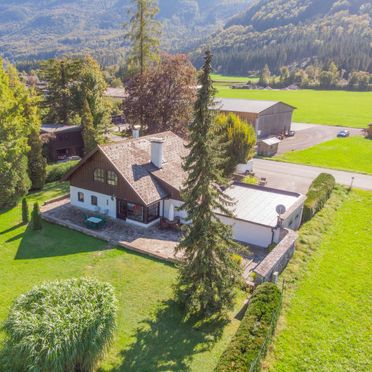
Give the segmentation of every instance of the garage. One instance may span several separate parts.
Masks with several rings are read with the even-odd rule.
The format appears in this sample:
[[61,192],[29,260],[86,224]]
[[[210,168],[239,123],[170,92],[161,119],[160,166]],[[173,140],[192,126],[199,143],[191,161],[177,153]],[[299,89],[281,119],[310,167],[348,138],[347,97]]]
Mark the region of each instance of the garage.
[[[230,207],[233,217],[227,216],[217,212],[216,214],[221,221],[231,226],[233,231],[233,238],[237,241],[256,247],[266,248],[274,242],[276,231],[285,228],[296,230],[300,227],[304,202],[306,197],[302,194],[241,183],[235,183],[224,191],[235,203]],[[280,216],[277,211],[280,204],[282,210]]]

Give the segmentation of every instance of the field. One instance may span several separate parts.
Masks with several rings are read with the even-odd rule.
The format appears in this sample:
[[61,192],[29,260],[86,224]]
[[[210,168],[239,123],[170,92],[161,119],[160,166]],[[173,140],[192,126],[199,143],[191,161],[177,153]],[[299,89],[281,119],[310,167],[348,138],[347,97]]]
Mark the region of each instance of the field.
[[[84,276],[89,276],[111,283],[115,288],[119,302],[118,325],[115,340],[100,368],[101,371],[139,371],[170,370],[213,371],[218,359],[238,327],[239,321],[235,318],[224,327],[204,326],[197,329],[190,324],[183,322],[181,312],[172,300],[172,285],[176,277],[176,270],[173,266],[135,254],[109,246],[104,242],[45,222],[42,232],[35,232],[21,224],[21,211],[19,206],[10,210],[0,212],[0,323],[6,319],[12,301],[21,294],[31,289],[33,285],[52,280]],[[43,192],[31,195],[29,199],[29,205],[36,200],[40,202],[64,194],[67,190],[66,185],[49,184]],[[242,293],[239,293],[238,303],[243,304]],[[0,333],[0,340],[5,336]]]
[[275,160],[323,167],[372,174],[372,141],[361,137],[350,137],[348,138],[338,138],[312,147],[304,150],[289,152],[278,156],[270,160]]
[[366,128],[372,119],[372,92],[325,91],[313,90],[295,90],[291,91],[279,90],[251,90],[231,89],[230,87],[216,84],[219,97],[228,98],[253,99],[264,100],[282,101],[296,107],[293,118],[294,122],[335,125],[358,128]]
[[234,83],[245,83],[249,81],[254,82],[258,82],[259,79],[257,78],[248,77],[236,76],[229,76],[217,74],[211,74],[211,77],[214,82],[221,83],[227,82]]
[[[284,274],[291,288],[286,295],[285,305],[273,346],[265,363],[265,368],[274,371],[367,371],[372,369],[372,349],[370,340],[372,319],[371,315],[372,299],[372,278],[370,274],[372,247],[372,192],[354,190],[348,195],[345,191],[343,197],[345,201],[341,202],[334,195],[330,206],[310,223],[302,228],[308,232],[300,235],[300,248]],[[300,249],[306,244],[311,248],[307,252]],[[308,260],[307,268],[303,267]],[[316,243],[320,238],[320,245]]]

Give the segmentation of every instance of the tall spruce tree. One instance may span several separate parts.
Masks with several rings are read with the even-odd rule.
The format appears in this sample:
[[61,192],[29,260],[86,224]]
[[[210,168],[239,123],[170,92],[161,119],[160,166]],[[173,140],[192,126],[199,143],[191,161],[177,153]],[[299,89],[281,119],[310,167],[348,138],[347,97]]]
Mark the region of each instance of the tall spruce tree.
[[216,115],[210,110],[215,93],[210,75],[211,71],[212,55],[207,50],[199,82],[200,88],[195,106],[195,118],[189,128],[189,154],[186,158],[183,167],[188,176],[183,188],[182,195],[185,202],[182,209],[187,212],[188,218],[191,223],[186,229],[184,236],[177,250],[184,252],[184,260],[180,267],[179,275],[176,289],[176,298],[185,308],[187,317],[201,317],[205,318],[215,315],[221,315],[233,305],[235,289],[240,277],[240,272],[237,262],[233,260],[231,250],[237,244],[233,242],[231,228],[223,223],[216,216],[214,211],[218,210],[225,214],[230,215],[228,208],[231,201],[223,192],[220,186],[224,185],[227,181],[223,178],[222,171],[225,162],[220,156],[220,140],[213,129]]
[[128,60],[129,72],[133,74],[139,73],[143,74],[147,67],[153,62],[157,62],[159,59],[159,38],[161,33],[160,24],[155,18],[159,11],[157,0],[132,0],[133,6],[133,12],[130,16],[130,20],[127,26],[127,31],[125,36],[131,41],[131,48]]
[[85,99],[84,102],[83,106],[82,121],[82,135],[84,143],[84,151],[86,155],[88,153],[96,147],[97,143],[95,139],[95,130],[93,122],[93,117],[87,99]]

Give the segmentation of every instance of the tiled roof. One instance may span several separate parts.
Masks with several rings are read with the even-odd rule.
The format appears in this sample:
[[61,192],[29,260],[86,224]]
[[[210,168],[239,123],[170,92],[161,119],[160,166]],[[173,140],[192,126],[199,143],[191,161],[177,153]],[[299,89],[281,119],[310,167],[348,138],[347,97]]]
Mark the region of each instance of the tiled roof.
[[146,205],[148,205],[161,199],[168,195],[160,183],[152,174],[177,190],[181,187],[184,177],[184,173],[182,169],[182,158],[188,153],[184,146],[184,141],[179,137],[170,131],[156,134],[156,137],[164,139],[163,150],[163,157],[164,161],[162,170],[158,168],[151,163],[151,139],[155,136],[147,136],[106,145],[99,146],[101,150],[133,188]]

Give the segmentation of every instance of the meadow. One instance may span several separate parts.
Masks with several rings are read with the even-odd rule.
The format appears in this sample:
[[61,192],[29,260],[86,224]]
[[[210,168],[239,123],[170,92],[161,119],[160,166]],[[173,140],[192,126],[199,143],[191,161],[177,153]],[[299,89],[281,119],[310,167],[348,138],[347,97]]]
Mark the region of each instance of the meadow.
[[372,140],[361,137],[351,137],[347,138],[338,138],[303,150],[288,152],[271,159],[280,161],[310,165],[343,170],[363,173],[372,174]]
[[224,98],[253,99],[260,100],[282,101],[297,108],[294,113],[293,121],[298,122],[358,128],[366,128],[372,120],[372,92],[331,91],[311,90],[258,90],[232,89],[228,86],[221,84],[215,84],[218,91],[216,96]]
[[[44,222],[42,231],[36,232],[21,223],[21,209],[19,205],[9,210],[0,212],[0,323],[5,320],[13,300],[21,294],[31,289],[34,285],[53,280],[85,276],[112,283],[119,301],[118,318],[118,327],[114,341],[100,367],[99,371],[140,371],[167,370],[213,371],[218,359],[236,331],[240,321],[233,316],[244,302],[243,293],[239,292],[236,310],[227,324],[219,325],[205,325],[197,327],[183,320],[182,312],[172,299],[172,286],[178,273],[174,266],[111,246],[104,242],[58,226]],[[48,184],[44,191],[28,196],[30,208],[34,201],[41,202],[65,194],[68,189],[66,184]],[[0,333],[0,341],[4,338],[4,334]]]
[[370,333],[372,298],[372,279],[370,274],[372,246],[372,196],[371,192],[355,190],[350,193],[337,189],[323,210],[301,229],[297,252],[282,276],[286,281],[288,288],[285,293],[284,307],[273,344],[264,365],[264,370],[277,371],[366,371],[372,369]]

